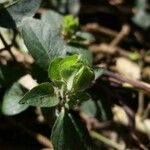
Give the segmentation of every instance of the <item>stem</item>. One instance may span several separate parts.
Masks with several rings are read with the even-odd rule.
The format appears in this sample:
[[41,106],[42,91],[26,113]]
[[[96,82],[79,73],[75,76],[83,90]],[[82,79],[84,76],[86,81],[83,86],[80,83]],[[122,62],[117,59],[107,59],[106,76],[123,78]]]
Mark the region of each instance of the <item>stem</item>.
[[90,133],[91,137],[92,137],[100,141],[101,142],[102,142],[107,145],[118,150],[125,150],[125,149],[124,145],[119,145],[121,144],[116,143],[109,139],[105,137],[99,133],[95,132],[96,131],[91,131]]
[[141,116],[143,114],[144,106],[144,96],[143,91],[139,91],[138,100],[138,108],[137,113]]
[[147,118],[148,118],[148,117],[150,113],[150,103],[148,103],[148,105],[146,109],[143,114],[142,118],[143,120]]
[[15,42],[16,36],[16,32],[17,31],[13,30],[14,32],[12,41],[10,45],[8,44],[7,43],[4,38],[2,34],[0,32],[0,38],[2,41],[5,47],[1,49],[0,50],[0,51],[7,50],[8,50],[8,51],[15,62],[16,60],[16,59],[14,55],[11,50],[11,48]]
[[114,73],[110,71],[106,71],[105,70],[104,75],[114,79],[119,80],[119,81],[128,83],[135,87],[139,89],[146,90],[144,91],[150,92],[150,85],[144,82],[136,80],[134,80],[127,78],[124,76],[122,76],[118,74]]
[[125,35],[129,34],[129,32],[130,30],[128,25],[123,25],[121,30],[117,35],[112,41],[110,44],[110,46],[117,46],[121,40],[125,37]]

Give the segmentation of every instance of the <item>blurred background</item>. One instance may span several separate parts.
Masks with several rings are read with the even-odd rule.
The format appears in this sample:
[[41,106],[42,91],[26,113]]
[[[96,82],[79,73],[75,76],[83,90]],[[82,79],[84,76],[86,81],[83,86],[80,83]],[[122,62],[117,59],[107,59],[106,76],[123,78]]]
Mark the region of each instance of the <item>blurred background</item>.
[[[107,74],[103,75],[97,82],[91,91],[95,97],[95,102],[90,101],[82,105],[81,110],[88,115],[83,117],[88,127],[96,129],[111,139],[126,146],[127,147],[132,150],[146,150],[150,149],[150,144],[149,140],[150,136],[150,60],[150,0],[85,0],[43,0],[40,7],[37,11],[34,17],[40,19],[43,13],[49,10],[55,11],[63,15],[71,14],[79,18],[79,30],[81,30],[89,33],[87,38],[85,34],[87,40],[82,43],[87,46],[93,57],[93,65],[112,71]],[[48,140],[50,132],[49,131],[49,124],[43,121],[40,109],[31,107],[29,108],[25,107],[20,110],[20,114],[13,113],[3,111],[4,104],[4,100],[19,99],[23,96],[27,89],[19,89],[17,83],[18,81],[23,84],[26,82],[30,88],[37,83],[32,79],[35,79],[38,83],[47,81],[47,73],[34,63],[34,60],[29,53],[19,32],[15,29],[13,30],[0,27],[0,111],[0,150],[28,150],[48,149],[52,149]],[[92,141],[96,144],[94,149],[111,149],[104,144],[95,140]],[[0,0],[0,4],[7,6],[13,5],[18,0]],[[52,109],[50,119],[54,120]],[[25,77],[25,79],[20,81],[20,77]],[[138,87],[144,87],[143,90],[139,90]],[[8,107],[13,110],[13,105]],[[115,72],[119,74],[119,76],[115,76]],[[12,94],[12,88],[16,94]]]

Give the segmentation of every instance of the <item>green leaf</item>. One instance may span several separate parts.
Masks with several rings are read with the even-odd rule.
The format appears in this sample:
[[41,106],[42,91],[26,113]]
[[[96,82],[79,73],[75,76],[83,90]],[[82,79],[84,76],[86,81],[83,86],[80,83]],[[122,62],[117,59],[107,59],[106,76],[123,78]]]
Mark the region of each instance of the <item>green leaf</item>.
[[[73,78],[77,72],[77,69],[75,68],[70,68],[72,67],[65,69],[61,70],[60,74],[61,72],[61,76],[63,80],[63,82],[64,80],[66,84],[70,79],[73,75]],[[73,84],[73,81],[72,82]]]
[[70,54],[77,54],[81,56],[82,61],[83,61],[88,64],[91,65],[92,65],[92,60],[93,60],[91,52],[86,48],[82,46],[78,45],[67,45],[66,48],[66,52]]
[[11,115],[15,115],[20,113],[28,108],[28,105],[23,104],[25,105],[23,105],[19,104],[19,102],[20,100],[27,90],[24,89],[20,84],[16,83],[14,83],[6,92],[4,95],[3,101],[2,104],[2,112],[3,114],[11,116]]
[[65,69],[76,66],[78,64],[79,60],[79,55],[73,54],[75,55],[67,56],[63,61],[62,59],[61,66],[61,70]]
[[79,38],[79,40],[88,41],[86,42],[91,43],[95,41],[95,39],[93,35],[87,32],[79,31],[76,33],[77,38]]
[[46,107],[51,107],[55,106],[59,103],[59,99],[54,95],[54,90],[51,84],[47,82],[45,83],[43,83],[37,86],[25,94],[23,98],[20,101],[21,104],[27,104],[31,106]]
[[81,105],[81,103],[82,103],[89,100],[90,99],[91,99],[90,95],[87,93],[83,92],[79,92],[75,94],[70,96],[69,99],[68,104],[70,109],[74,109],[72,108],[77,107]]
[[48,74],[49,78],[53,81],[56,80],[60,80],[61,78],[60,73],[61,63],[63,59],[61,58],[54,58],[50,64],[50,65],[48,69]]
[[52,0],[50,1],[52,6],[56,9],[58,9],[56,10],[64,14],[67,13],[75,15],[77,15],[78,11],[79,13],[80,5],[80,0]]
[[79,21],[77,17],[76,19],[73,15],[66,15],[64,18],[63,24],[63,28],[65,32],[71,32],[75,30],[79,25]]
[[106,121],[112,119],[112,115],[111,108],[112,106],[109,100],[108,101],[109,97],[108,99],[109,96],[105,95],[106,93],[102,90],[96,90],[95,86],[94,88],[90,88],[88,93],[88,95],[89,93],[91,98],[88,100],[83,102],[80,107],[81,112],[83,112],[89,115],[90,116],[94,117],[101,121]]
[[43,12],[41,17],[42,21],[48,23],[50,28],[52,29],[56,29],[61,28],[61,27],[63,23],[63,16],[60,14],[54,11],[50,10]]
[[98,67],[94,67],[95,80],[96,80],[102,76],[106,70],[103,68]]
[[20,24],[24,17],[32,17],[35,13],[39,6],[40,6],[41,0],[19,0],[19,1],[13,4],[6,8],[1,8],[0,11],[0,16],[1,20],[0,22],[0,26],[8,28],[15,28],[20,25]]
[[43,68],[46,70],[47,70],[50,62],[54,57],[63,56],[65,55],[64,46],[64,41],[60,38],[60,34],[55,30],[51,30],[51,29],[48,24],[42,22],[42,21],[34,19],[29,18],[25,18],[27,19],[24,19],[21,27],[21,31],[25,44],[37,63]]
[[65,112],[61,112],[61,113],[57,119],[53,127],[52,132],[52,133],[51,137],[53,145],[55,150],[86,150],[91,148],[89,148],[90,142],[90,138],[88,134],[88,132],[85,126],[82,122],[77,114],[69,113]]
[[77,73],[75,76],[73,83],[73,88],[75,91],[78,90],[84,90],[91,84],[94,79],[95,76],[93,71],[90,67],[86,66],[83,66]]
[[78,55],[71,55],[73,56],[68,56],[63,59],[61,58],[56,58],[51,62],[48,70],[49,78],[54,82],[58,82],[58,80],[63,82],[63,81],[67,82],[67,81],[71,76],[74,71],[78,69],[75,69],[75,66],[78,67],[78,63],[79,59],[78,60]]
[[83,103],[81,106],[81,108],[82,112],[83,112],[89,115],[90,116],[95,117],[97,113],[97,107],[95,102],[93,101],[95,100],[89,99],[88,101],[84,102]]
[[135,5],[136,12],[132,18],[132,21],[137,25],[143,29],[145,30],[149,29],[150,25],[150,15],[149,8],[150,10],[149,0],[141,0],[143,1],[139,0],[134,1],[136,2],[136,7]]

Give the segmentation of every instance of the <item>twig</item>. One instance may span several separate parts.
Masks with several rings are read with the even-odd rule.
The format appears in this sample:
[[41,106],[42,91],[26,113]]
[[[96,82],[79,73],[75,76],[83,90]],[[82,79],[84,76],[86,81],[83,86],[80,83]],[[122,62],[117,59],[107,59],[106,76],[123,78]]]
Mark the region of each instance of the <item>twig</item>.
[[106,71],[105,70],[104,75],[109,77],[120,81],[124,83],[128,83],[135,87],[139,89],[141,89],[147,92],[150,92],[150,85],[146,83],[141,81],[135,80],[130,79],[124,76],[122,76],[116,73],[114,73],[110,71]]
[[129,26],[125,24],[126,25],[123,25],[121,30],[118,34],[112,41],[110,44],[110,46],[113,46],[111,47],[118,45],[120,42],[125,36],[126,35],[128,35],[130,31],[130,30]]
[[[90,46],[90,50],[91,48],[92,52],[97,53],[97,52],[99,53],[101,51],[105,53],[114,54],[117,52],[121,54],[125,54],[123,55],[128,56],[128,53],[125,52],[127,51],[123,49],[118,47],[118,44],[122,41],[125,36],[129,34],[130,30],[129,26],[125,24],[123,25],[121,30],[109,44],[105,43],[102,43],[98,45],[94,45]],[[95,62],[98,62],[99,58],[99,55],[97,55],[96,59],[95,57]]]
[[85,113],[81,112],[80,115],[82,119],[83,119],[86,124],[89,131],[95,129],[103,129],[111,126],[112,124],[112,122],[107,122],[109,121],[105,122],[101,122],[95,118],[90,116]]
[[7,43],[1,33],[0,34],[0,38],[2,41],[5,47],[6,48],[2,48],[0,52],[4,50],[8,50],[11,56],[14,60],[15,62],[16,60],[16,59],[14,55],[11,50],[11,48],[13,45],[15,41],[16,37],[16,31],[14,30],[13,29],[14,33],[13,38],[11,44],[10,45],[8,44]]
[[149,102],[146,109],[145,109],[144,113],[142,117],[143,120],[147,118],[148,118],[148,117],[150,113],[150,102]]
[[119,145],[121,144],[116,143],[113,141],[107,138],[99,133],[95,132],[96,131],[91,131],[90,133],[91,137],[92,137],[100,141],[101,142],[102,142],[107,145],[115,149],[120,150],[125,150],[125,146],[123,145]]
[[132,138],[136,141],[139,146],[141,150],[148,150],[147,146],[146,148],[145,145],[142,143],[141,142],[137,136],[133,133],[131,133]]
[[144,106],[144,95],[143,91],[139,91],[138,96],[138,108],[137,113],[141,116],[143,114]]
[[5,47],[8,47],[8,45],[5,40],[1,33],[0,34],[0,38],[2,41]]
[[83,27],[82,28],[83,30],[90,31],[99,32],[105,34],[109,36],[113,36],[111,37],[117,36],[118,32],[110,29],[97,24],[98,23],[89,23]]

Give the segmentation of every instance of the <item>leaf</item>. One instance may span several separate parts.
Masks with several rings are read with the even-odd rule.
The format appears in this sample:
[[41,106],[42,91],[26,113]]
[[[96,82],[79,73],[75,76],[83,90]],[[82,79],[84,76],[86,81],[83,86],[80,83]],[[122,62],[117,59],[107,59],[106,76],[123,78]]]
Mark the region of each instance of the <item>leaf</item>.
[[63,60],[62,59],[61,66],[61,70],[65,69],[76,66],[78,64],[79,60],[79,56],[75,54],[74,55],[68,56]]
[[61,113],[57,119],[53,127],[52,132],[51,138],[52,140],[53,145],[55,150],[86,150],[91,148],[89,148],[90,138],[88,134],[88,132],[85,126],[82,122],[77,114],[69,113],[65,112],[61,112]]
[[63,24],[63,28],[66,33],[68,33],[73,31],[78,28],[79,24],[79,22],[78,18],[77,18],[72,15],[67,15],[64,17]]
[[78,11],[79,13],[80,5],[80,1],[78,0],[51,0],[51,2],[52,6],[56,8],[59,12],[63,13],[67,13],[77,15]]
[[63,16],[60,14],[54,11],[50,10],[43,12],[41,17],[42,21],[47,23],[48,25],[49,23],[49,27],[52,29],[56,29],[61,28],[61,27],[63,23]]
[[77,15],[80,9],[80,0],[68,0],[68,9],[71,14]]
[[85,101],[81,104],[80,109],[81,111],[89,115],[90,116],[94,117],[101,121],[106,121],[110,119],[112,119],[112,115],[111,108],[112,107],[110,101],[109,101],[107,96],[106,96],[104,91],[100,90],[102,91],[97,91],[96,88],[90,88],[88,92],[88,95],[89,93],[91,98],[89,100]]
[[94,79],[95,76],[93,71],[90,67],[86,66],[83,66],[77,73],[75,76],[73,83],[73,88],[75,91],[78,90],[84,90],[91,84]]
[[59,103],[59,99],[54,95],[54,90],[51,84],[47,82],[45,83],[43,83],[37,86],[25,94],[23,98],[20,101],[21,104],[27,104],[31,106],[44,107],[51,107],[55,106]]
[[60,37],[59,33],[55,30],[51,30],[51,29],[48,24],[42,22],[42,21],[30,18],[25,18],[27,19],[24,19],[21,27],[21,31],[25,44],[30,52],[34,58],[37,64],[38,64],[43,68],[46,70],[47,70],[50,62],[54,57],[63,56],[65,55],[64,46],[64,42]]
[[69,99],[68,104],[70,109],[74,109],[72,108],[77,107],[81,105],[81,103],[82,103],[92,98],[90,96],[88,93],[84,92],[79,92],[75,94],[70,96]]
[[96,67],[94,67],[95,80],[96,80],[102,76],[104,74],[105,70],[104,68]]
[[146,31],[148,28],[149,30],[150,24],[150,12],[148,11],[149,9],[149,0],[141,0],[143,1],[139,0],[134,1],[136,2],[136,5],[135,9],[136,7],[136,12],[132,18],[132,20],[136,25],[140,27]]
[[132,19],[135,24],[142,28],[146,30],[147,29],[150,27],[150,13],[147,13],[145,10],[141,9],[134,15],[134,17]]
[[19,104],[19,102],[20,100],[27,90],[26,90],[18,83],[14,83],[6,92],[4,95],[3,101],[2,104],[2,112],[3,114],[11,116],[11,115],[15,115],[20,113],[28,108],[28,105],[23,105]]
[[95,39],[93,35],[87,32],[82,31],[78,31],[76,34],[77,38],[78,38],[84,41],[84,40],[88,42],[89,43],[91,43],[95,41]]
[[64,58],[55,58],[50,64],[48,71],[49,77],[53,82],[58,82],[60,81],[65,82],[63,81],[67,82],[68,78],[69,79],[73,72],[74,72],[78,69],[75,69],[76,64],[78,68],[78,64],[79,58],[78,60],[78,55],[71,55],[73,56],[68,56],[63,59]]
[[78,45],[72,45],[74,44],[70,45],[67,45],[66,48],[65,47],[67,53],[70,54],[77,54],[81,56],[82,61],[83,61],[88,64],[91,65],[92,65],[92,58],[93,60],[91,52],[86,48],[82,46]]
[[60,70],[61,66],[62,58],[55,58],[50,64],[48,71],[49,78],[53,81],[56,80],[60,80],[61,78],[60,74]]
[[32,17],[35,13],[39,6],[40,6],[41,0],[19,0],[19,1],[15,3],[12,5],[11,5],[5,9],[6,8],[1,8],[0,11],[0,16],[1,20],[0,22],[0,26],[8,28],[15,28],[20,25],[22,20],[23,20],[24,17]]

